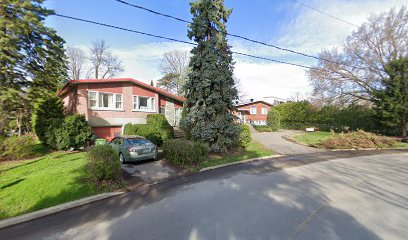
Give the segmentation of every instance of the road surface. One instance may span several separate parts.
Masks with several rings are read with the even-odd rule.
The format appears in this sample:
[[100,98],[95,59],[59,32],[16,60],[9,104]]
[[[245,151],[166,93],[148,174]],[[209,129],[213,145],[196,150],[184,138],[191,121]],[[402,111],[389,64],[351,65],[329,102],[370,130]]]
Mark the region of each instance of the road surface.
[[[408,153],[403,151],[381,153],[359,152],[320,154],[316,163],[282,169],[285,158],[272,161],[260,161],[242,164],[205,172],[174,180],[138,191],[132,192],[15,226],[0,230],[0,239],[174,239],[178,240],[189,239],[307,239],[406,239],[408,235]],[[314,159],[311,154],[304,159]]]

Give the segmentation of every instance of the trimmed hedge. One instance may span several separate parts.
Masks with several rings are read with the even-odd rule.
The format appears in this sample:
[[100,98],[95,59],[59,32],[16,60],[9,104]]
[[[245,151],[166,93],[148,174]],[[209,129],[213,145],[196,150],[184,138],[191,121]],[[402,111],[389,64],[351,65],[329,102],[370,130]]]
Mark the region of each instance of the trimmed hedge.
[[24,135],[20,137],[16,136],[8,137],[3,140],[0,144],[0,159],[18,160],[21,159],[33,158],[43,156],[48,151],[46,147],[42,144],[38,142],[37,138],[32,134],[27,134],[29,135]]
[[168,162],[176,166],[183,167],[181,168],[192,167],[197,166],[208,158],[208,147],[202,143],[184,139],[174,139],[166,141],[163,145],[163,152],[165,157]]
[[257,125],[252,125],[257,132],[272,132],[272,130],[269,126]]
[[273,131],[278,131],[280,127],[281,118],[280,115],[279,111],[273,108],[272,107],[268,113],[267,118],[267,124],[271,129]]
[[151,114],[147,116],[147,124],[133,124],[129,123],[125,125],[124,130],[124,135],[137,135],[145,137],[157,145],[162,145],[164,141],[166,141],[173,138],[174,135],[174,131],[172,127],[164,116],[160,114]]
[[279,112],[281,119],[281,127],[288,129],[299,129],[303,130],[307,127],[315,127],[323,131],[333,130],[337,132],[348,131],[353,131],[359,129],[363,129],[367,131],[379,131],[384,132],[385,130],[374,121],[373,112],[369,109],[362,106],[353,105],[342,108],[335,106],[325,106],[321,108],[314,107],[313,105],[306,101],[299,102],[290,102],[277,105],[272,108],[275,109]]
[[252,140],[251,130],[249,125],[244,125],[246,124],[242,125],[241,126],[241,131],[239,137],[239,145],[243,148],[245,148],[249,146]]
[[96,181],[114,180],[121,180],[121,168],[119,158],[119,154],[111,146],[107,145],[98,145],[93,148],[88,154],[88,171],[91,178]]

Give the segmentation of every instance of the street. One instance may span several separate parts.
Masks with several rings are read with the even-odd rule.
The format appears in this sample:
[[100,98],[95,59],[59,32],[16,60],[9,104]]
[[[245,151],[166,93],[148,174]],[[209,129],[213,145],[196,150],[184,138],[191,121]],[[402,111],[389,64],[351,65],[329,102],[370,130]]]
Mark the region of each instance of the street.
[[[295,158],[302,160],[302,155],[279,159],[273,164],[267,160],[242,164],[188,176],[70,210],[22,224],[0,230],[1,239],[186,239],[352,239],[405,239],[408,235],[408,153],[404,151],[384,152],[355,151],[347,153],[316,153],[315,159],[323,159],[310,164],[286,167],[278,162],[291,161]],[[313,159],[314,155],[308,155],[307,158]]]

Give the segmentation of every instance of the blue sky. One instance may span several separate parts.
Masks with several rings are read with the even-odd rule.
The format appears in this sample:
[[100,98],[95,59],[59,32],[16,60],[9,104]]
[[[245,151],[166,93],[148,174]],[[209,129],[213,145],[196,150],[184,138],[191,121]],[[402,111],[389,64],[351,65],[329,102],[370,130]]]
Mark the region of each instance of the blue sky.
[[[357,28],[327,17],[322,14],[304,7],[293,0],[226,0],[225,5],[229,8],[233,8],[233,12],[228,22],[228,32],[237,34],[265,42],[311,54],[316,55],[324,48],[330,48],[341,45],[347,36]],[[190,46],[184,44],[171,42],[140,35],[52,16],[46,20],[47,24],[56,29],[60,36],[64,38],[68,46],[80,47],[86,50],[95,39],[104,39],[112,49],[123,61],[126,70],[120,77],[132,77],[147,82],[161,77],[158,67],[162,54],[170,50],[189,50]],[[46,7],[53,9],[58,13],[75,17],[82,18],[182,40],[188,40],[186,24],[181,22],[155,15],[145,11],[127,6],[112,0],[64,0],[52,1],[46,1]],[[235,74],[241,81],[242,87],[249,97],[260,98],[271,95],[287,98],[297,92],[306,93],[310,91],[307,78],[303,69],[295,67],[241,57],[235,57]],[[403,6],[404,0],[362,0],[358,1],[346,0],[302,0],[303,3],[327,12],[358,25],[363,24],[372,13],[380,13],[394,7]],[[307,65],[315,64],[314,60],[265,47],[238,39],[230,38],[229,41],[235,51]],[[132,3],[185,19],[191,20],[189,1],[181,0],[125,0]]]

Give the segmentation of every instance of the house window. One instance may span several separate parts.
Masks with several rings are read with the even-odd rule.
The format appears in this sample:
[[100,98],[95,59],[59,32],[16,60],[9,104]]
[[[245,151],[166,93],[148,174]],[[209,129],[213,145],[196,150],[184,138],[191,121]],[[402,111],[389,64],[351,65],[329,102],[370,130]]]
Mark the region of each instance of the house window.
[[257,111],[256,106],[254,106],[250,108],[250,113],[253,114],[257,114]]
[[268,109],[263,107],[261,110],[261,112],[263,115],[267,115]]
[[155,98],[153,97],[133,96],[133,106],[134,110],[139,111],[149,111],[154,112],[155,110]]
[[97,105],[97,92],[89,92],[89,107],[91,108],[95,108]]
[[122,99],[122,95],[116,95],[116,106],[114,106],[118,109],[122,109],[123,104]]
[[89,91],[88,96],[88,106],[90,109],[101,110],[122,110],[123,108],[123,97],[121,94],[107,93],[93,91]]

